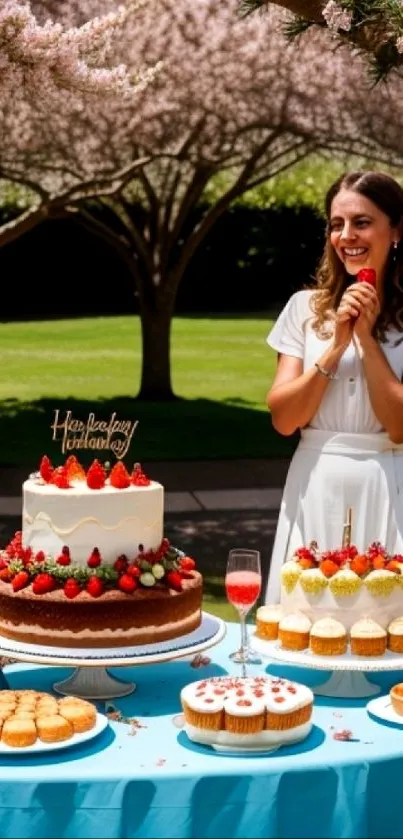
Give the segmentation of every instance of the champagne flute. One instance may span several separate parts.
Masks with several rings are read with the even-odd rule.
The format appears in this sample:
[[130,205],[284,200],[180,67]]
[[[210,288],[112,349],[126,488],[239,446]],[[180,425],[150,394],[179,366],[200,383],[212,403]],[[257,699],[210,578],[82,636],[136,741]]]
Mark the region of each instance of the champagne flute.
[[225,586],[228,601],[235,607],[239,614],[241,630],[241,644],[238,650],[230,654],[230,658],[237,663],[241,663],[245,667],[246,663],[262,663],[249,647],[246,619],[249,612],[258,599],[261,590],[262,578],[261,573],[260,552],[252,549],[233,549],[229,551],[225,579]]

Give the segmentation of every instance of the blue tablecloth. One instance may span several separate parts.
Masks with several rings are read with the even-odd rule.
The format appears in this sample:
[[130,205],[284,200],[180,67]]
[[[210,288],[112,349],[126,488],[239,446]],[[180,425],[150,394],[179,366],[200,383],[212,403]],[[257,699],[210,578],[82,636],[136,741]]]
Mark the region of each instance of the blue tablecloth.
[[[258,837],[310,837],[361,837],[403,837],[403,728],[384,724],[367,715],[366,700],[315,698],[312,734],[303,742],[263,756],[225,756],[189,742],[181,727],[179,693],[183,684],[212,675],[239,673],[239,669],[227,656],[239,643],[239,626],[229,623],[227,637],[200,661],[183,660],[156,665],[110,669],[110,673],[137,683],[136,693],[112,702],[125,717],[136,717],[136,725],[114,721],[94,741],[48,754],[0,756],[0,836],[22,839],[26,837],[71,837],[75,839],[129,837],[179,838]],[[72,673],[67,669],[16,663],[5,670],[10,686],[51,690],[54,682]],[[328,678],[324,672],[292,668],[279,663],[249,667],[251,674],[265,671],[314,685]],[[403,679],[403,672],[370,674],[386,694],[391,685]],[[352,731],[349,741],[337,739],[341,730]]]

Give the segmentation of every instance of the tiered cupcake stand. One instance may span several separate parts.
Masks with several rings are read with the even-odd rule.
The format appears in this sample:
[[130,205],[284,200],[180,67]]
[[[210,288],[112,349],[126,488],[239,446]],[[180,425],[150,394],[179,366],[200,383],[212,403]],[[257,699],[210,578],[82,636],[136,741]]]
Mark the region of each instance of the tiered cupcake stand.
[[74,671],[67,679],[54,683],[53,688],[58,693],[89,699],[110,699],[131,694],[136,688],[135,683],[121,680],[108,672],[108,667],[134,666],[159,663],[195,655],[219,643],[225,635],[226,624],[219,618],[203,612],[201,625],[194,631],[178,638],[156,644],[149,644],[141,646],[89,649],[53,647],[20,642],[0,636],[0,653],[9,658],[37,664],[54,666],[75,667]]
[[332,671],[332,675],[324,682],[312,688],[313,692],[320,696],[346,698],[361,698],[374,696],[380,693],[381,688],[367,679],[367,673],[403,670],[403,656],[399,654],[388,651],[380,658],[365,658],[347,653],[340,656],[320,656],[312,654],[309,649],[301,651],[291,651],[283,649],[278,641],[266,641],[254,635],[250,638],[251,647],[266,659],[292,666],[301,667],[322,671]]

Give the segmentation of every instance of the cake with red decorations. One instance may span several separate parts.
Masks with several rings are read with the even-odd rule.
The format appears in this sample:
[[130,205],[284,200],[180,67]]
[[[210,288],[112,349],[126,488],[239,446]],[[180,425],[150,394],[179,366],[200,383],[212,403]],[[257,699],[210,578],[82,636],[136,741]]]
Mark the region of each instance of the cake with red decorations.
[[0,635],[21,641],[67,647],[102,647],[129,646],[164,641],[191,632],[201,623],[202,577],[196,569],[194,560],[172,546],[163,534],[164,490],[162,485],[148,478],[139,464],[135,464],[131,473],[120,460],[109,471],[96,458],[86,471],[75,456],[70,456],[62,466],[56,467],[44,455],[38,472],[30,476],[23,485],[22,528],[0,554]]
[[184,687],[181,692],[181,702],[185,719],[185,729],[189,738],[193,741],[209,745],[233,747],[268,748],[302,740],[310,733],[312,722],[313,694],[309,687],[283,679],[263,675],[252,677],[214,677],[191,683]]
[[[298,549],[281,568],[281,594],[279,607],[281,611],[278,633],[281,645],[291,650],[284,638],[284,623],[305,619],[311,627],[320,628],[322,649],[333,646],[332,654],[342,654],[346,647],[343,628],[348,639],[348,649],[358,654],[352,641],[351,629],[364,619],[376,623],[384,638],[388,632],[387,648],[393,651],[393,628],[398,620],[403,618],[403,555],[390,555],[379,542],[370,545],[363,554],[353,545],[321,553],[315,543]],[[310,631],[307,629],[303,648],[310,646],[312,653],[318,653],[318,643],[310,643]],[[265,639],[264,618],[261,613],[256,634]],[[334,640],[336,636],[340,639],[340,651],[336,650]]]

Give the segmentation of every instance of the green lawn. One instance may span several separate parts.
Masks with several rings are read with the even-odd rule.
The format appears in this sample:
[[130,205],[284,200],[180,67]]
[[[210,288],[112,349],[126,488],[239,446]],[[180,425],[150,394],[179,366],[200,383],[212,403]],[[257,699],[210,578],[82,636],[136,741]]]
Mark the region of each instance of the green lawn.
[[293,441],[281,438],[272,430],[265,402],[265,395],[274,375],[276,355],[266,346],[265,339],[272,322],[269,317],[248,315],[244,317],[176,317],[173,322],[171,355],[173,388],[180,400],[170,403],[143,403],[136,400],[139,384],[141,355],[139,318],[132,316],[107,317],[23,323],[2,323],[0,329],[0,463],[36,467],[39,455],[44,451],[55,457],[60,454],[60,444],[51,442],[50,426],[56,408],[72,410],[75,417],[85,420],[91,410],[100,418],[108,418],[114,410],[121,419],[135,419],[139,421],[130,452],[131,460],[214,459],[252,457],[277,457],[291,454]]

